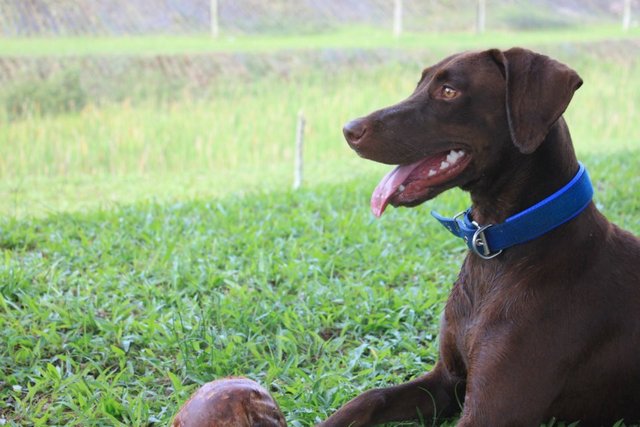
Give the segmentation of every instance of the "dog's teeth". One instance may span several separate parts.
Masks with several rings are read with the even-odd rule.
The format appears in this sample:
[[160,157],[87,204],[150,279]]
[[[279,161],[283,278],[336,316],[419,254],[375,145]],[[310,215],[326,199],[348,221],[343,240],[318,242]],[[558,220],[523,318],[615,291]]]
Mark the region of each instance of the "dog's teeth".
[[429,177],[433,176],[437,174],[437,171],[433,169],[430,169],[428,173],[428,177]]
[[400,193],[404,191],[405,190],[405,186],[404,185],[400,185],[397,190],[398,193]]
[[448,155],[447,154],[446,160],[448,163],[453,164],[457,162],[460,158],[464,156],[464,151],[460,150],[461,151],[451,150]]
[[449,168],[448,167],[451,165],[448,162],[444,161],[443,160],[440,166],[441,171],[443,169]]

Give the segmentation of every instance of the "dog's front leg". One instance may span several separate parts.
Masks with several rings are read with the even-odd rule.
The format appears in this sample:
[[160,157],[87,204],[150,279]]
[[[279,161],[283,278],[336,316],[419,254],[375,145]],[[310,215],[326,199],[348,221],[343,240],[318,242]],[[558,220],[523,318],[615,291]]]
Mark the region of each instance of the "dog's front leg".
[[[447,372],[443,365],[439,363],[434,370],[420,377],[406,383],[386,388],[369,390],[353,399],[317,427],[351,427],[369,426],[392,421],[402,421],[420,419],[430,420],[443,417],[449,417],[460,409],[458,402],[463,400],[464,385],[460,380],[453,377]],[[456,397],[456,388],[459,384],[458,391],[460,395]]]
[[[560,360],[559,356],[553,354],[554,349],[550,347],[536,351],[535,346],[537,342],[520,342],[520,348],[510,348],[511,352],[507,354],[503,351],[505,347],[494,341],[494,345],[478,350],[475,354],[474,363],[470,366],[466,384],[465,399],[463,411],[456,427],[535,427],[554,416],[561,416],[551,411],[552,403],[560,393],[566,378],[566,371],[557,365],[549,364],[545,356],[553,353],[551,360]],[[576,421],[571,418],[564,421]]]

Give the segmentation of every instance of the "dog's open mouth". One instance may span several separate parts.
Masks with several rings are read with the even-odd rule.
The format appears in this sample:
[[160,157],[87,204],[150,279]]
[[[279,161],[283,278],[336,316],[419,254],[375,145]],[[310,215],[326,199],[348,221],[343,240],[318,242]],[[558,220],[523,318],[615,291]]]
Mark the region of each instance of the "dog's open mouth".
[[410,164],[400,165],[386,175],[377,186],[371,197],[371,207],[373,214],[377,217],[381,216],[388,204],[409,206],[414,206],[427,200],[442,191],[435,188],[449,182],[461,173],[472,159],[464,150],[452,150],[436,154]]

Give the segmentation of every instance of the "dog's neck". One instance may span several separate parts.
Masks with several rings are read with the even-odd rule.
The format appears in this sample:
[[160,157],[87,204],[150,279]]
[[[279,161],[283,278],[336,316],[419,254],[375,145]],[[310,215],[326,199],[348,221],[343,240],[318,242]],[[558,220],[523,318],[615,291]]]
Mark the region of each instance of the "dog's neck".
[[544,141],[534,153],[527,155],[514,151],[503,160],[505,164],[514,165],[514,167],[506,169],[492,178],[488,178],[484,185],[471,189],[472,213],[474,220],[481,224],[501,223],[511,216],[528,208],[556,191],[568,183],[578,170],[578,164],[567,125],[562,117],[552,127]]

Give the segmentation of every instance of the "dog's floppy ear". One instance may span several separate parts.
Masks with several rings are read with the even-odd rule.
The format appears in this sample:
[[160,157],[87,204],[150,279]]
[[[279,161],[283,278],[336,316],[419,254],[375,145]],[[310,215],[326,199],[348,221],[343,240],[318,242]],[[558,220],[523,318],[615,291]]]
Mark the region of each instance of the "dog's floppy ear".
[[552,126],[564,112],[572,98],[573,94],[582,84],[582,80],[574,70],[546,56],[521,48],[513,48],[503,52],[495,49],[489,52],[500,66],[506,80],[506,109],[510,131],[513,142],[522,153],[529,154],[535,151],[543,141]]

